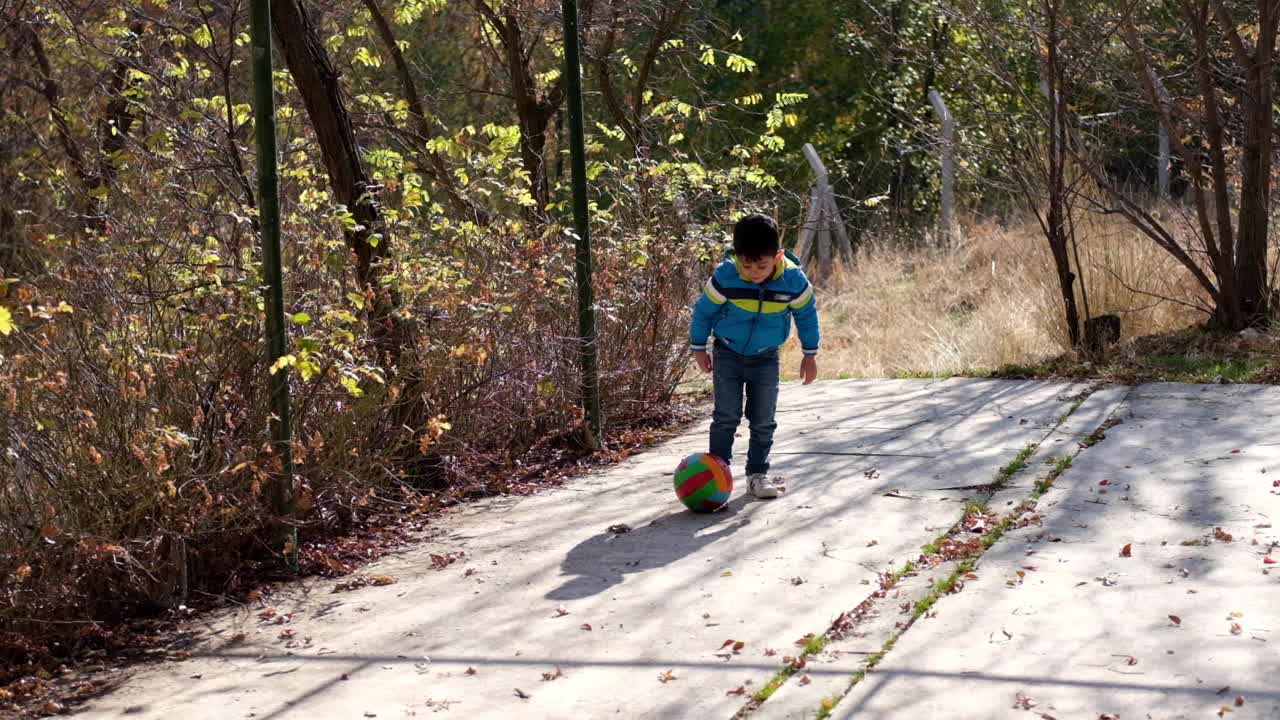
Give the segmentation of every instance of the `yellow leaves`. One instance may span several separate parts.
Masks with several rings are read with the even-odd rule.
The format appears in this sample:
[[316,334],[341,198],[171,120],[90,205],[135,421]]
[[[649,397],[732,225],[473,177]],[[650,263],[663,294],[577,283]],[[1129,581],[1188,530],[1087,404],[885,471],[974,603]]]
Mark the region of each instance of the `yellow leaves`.
[[726,59],[726,66],[732,71],[738,73],[749,73],[755,70],[757,66],[755,62],[743,56],[731,53],[728,53]]
[[349,376],[345,376],[340,380],[340,384],[345,388],[350,396],[357,398],[364,396],[364,392],[359,386],[358,381],[354,378]]
[[9,309],[4,307],[0,307],[0,334],[7,336],[13,332],[14,326],[12,320],[12,315]]
[[357,50],[353,59],[356,62],[367,66],[377,68],[382,66],[382,59],[377,55],[373,53],[366,47],[361,46]]
[[191,35],[192,40],[199,46],[203,48],[209,48],[212,44],[212,35],[208,25],[204,25],[195,29]]
[[308,381],[317,376],[321,373],[321,368],[316,362],[310,359],[305,359],[296,364],[303,381]]
[[488,358],[487,351],[483,348],[465,344],[455,346],[450,349],[450,356],[456,359],[470,359],[477,365],[483,365]]
[[270,366],[269,371],[271,375],[274,375],[283,368],[296,365],[298,361],[297,357],[292,354],[288,354],[279,358]]
[[449,423],[444,415],[439,415],[429,420],[419,441],[419,450],[425,456],[444,433],[452,429],[452,425]]

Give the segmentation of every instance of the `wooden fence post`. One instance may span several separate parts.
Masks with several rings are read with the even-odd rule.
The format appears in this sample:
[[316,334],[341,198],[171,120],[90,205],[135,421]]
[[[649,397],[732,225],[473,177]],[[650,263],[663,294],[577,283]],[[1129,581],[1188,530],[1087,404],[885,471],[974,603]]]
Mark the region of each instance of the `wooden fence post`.
[[809,207],[794,251],[803,263],[813,260],[817,264],[811,266],[809,273],[812,278],[817,279],[829,276],[833,270],[836,254],[844,264],[853,264],[853,250],[830,184],[828,171],[811,144],[807,143],[803,147],[803,152],[816,177],[816,182],[810,193]]
[[954,120],[941,95],[936,89],[929,89],[928,96],[934,110],[942,124],[941,164],[942,168],[941,191],[941,219],[939,233],[942,245],[950,247],[958,241],[958,233],[955,221],[954,181],[955,177],[955,134]]

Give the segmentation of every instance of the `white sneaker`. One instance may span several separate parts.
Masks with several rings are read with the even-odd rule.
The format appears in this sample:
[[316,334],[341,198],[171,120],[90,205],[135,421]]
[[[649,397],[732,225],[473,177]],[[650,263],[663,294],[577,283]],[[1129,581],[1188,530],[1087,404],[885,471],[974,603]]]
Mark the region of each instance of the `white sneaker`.
[[784,480],[778,478],[770,479],[766,474],[762,473],[748,475],[750,490],[754,497],[758,499],[770,499],[777,498],[781,492],[785,492]]

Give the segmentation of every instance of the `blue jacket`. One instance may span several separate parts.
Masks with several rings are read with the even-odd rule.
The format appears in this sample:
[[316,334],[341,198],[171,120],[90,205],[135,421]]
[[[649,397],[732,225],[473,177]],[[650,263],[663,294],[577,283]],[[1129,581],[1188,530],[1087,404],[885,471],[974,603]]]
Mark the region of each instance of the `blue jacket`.
[[787,250],[777,265],[773,275],[762,284],[753,283],[742,274],[736,257],[730,251],[704,286],[702,294],[694,305],[690,336],[691,351],[705,351],[711,334],[731,350],[743,355],[757,355],[777,348],[788,338],[793,315],[804,355],[817,355],[820,338],[816,299],[812,287],[800,267],[798,259]]

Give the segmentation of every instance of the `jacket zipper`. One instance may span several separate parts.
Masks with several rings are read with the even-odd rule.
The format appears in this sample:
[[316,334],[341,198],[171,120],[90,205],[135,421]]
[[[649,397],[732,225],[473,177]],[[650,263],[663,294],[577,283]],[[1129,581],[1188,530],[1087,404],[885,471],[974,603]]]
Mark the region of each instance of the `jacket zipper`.
[[747,340],[744,344],[743,351],[744,354],[749,353],[750,343],[753,337],[756,326],[759,318],[762,313],[765,288],[765,284],[760,284],[759,287],[757,312],[753,315],[753,319]]

